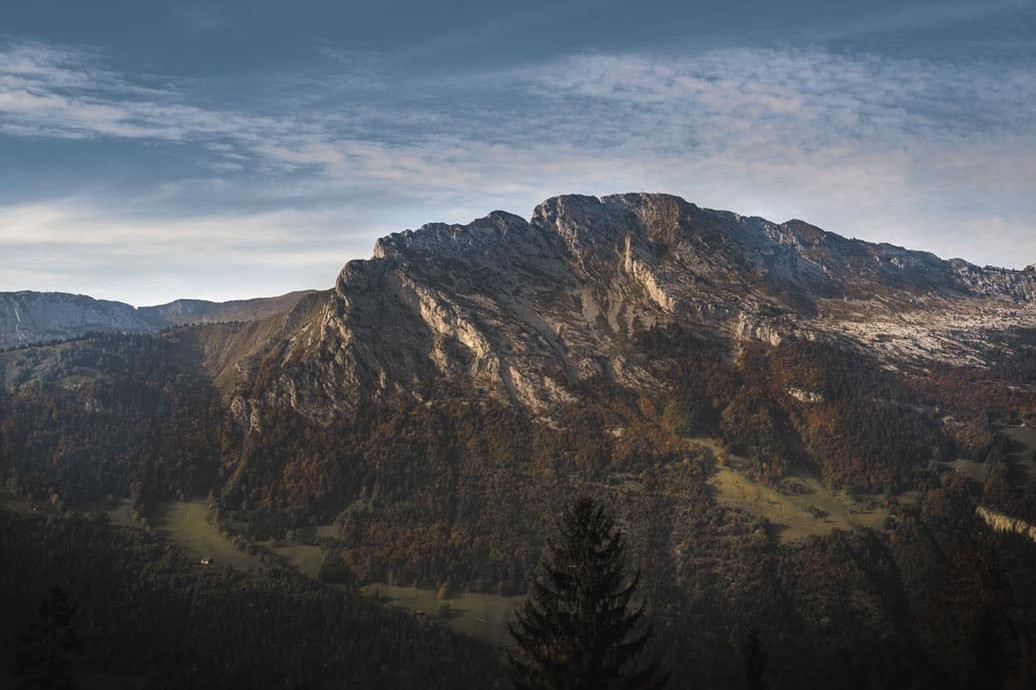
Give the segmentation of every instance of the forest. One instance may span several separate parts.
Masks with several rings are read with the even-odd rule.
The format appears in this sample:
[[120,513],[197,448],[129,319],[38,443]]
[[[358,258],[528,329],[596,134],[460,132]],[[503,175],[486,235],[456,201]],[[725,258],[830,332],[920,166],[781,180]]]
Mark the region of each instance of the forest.
[[77,687],[120,688],[245,688],[268,687],[305,688],[466,688],[503,687],[496,651],[430,622],[425,624],[406,614],[379,605],[356,593],[323,586],[273,563],[259,575],[248,576],[218,563],[206,567],[187,559],[163,539],[140,529],[113,527],[100,520],[72,517],[21,516],[0,510],[0,556],[19,566],[0,569],[0,606],[3,610],[0,679],[11,681],[33,670],[19,668],[18,656],[33,658],[24,651],[51,632],[41,626],[39,607],[51,597],[52,587],[59,587],[75,610],[68,627],[74,628],[77,645],[68,647],[64,659]]
[[[303,578],[276,562],[259,578],[244,577],[225,567],[198,571],[159,536],[72,517],[70,508],[89,498],[130,497],[137,517],[146,518],[158,502],[208,495],[216,520],[241,543],[298,537],[319,524],[336,527],[328,560],[346,581],[505,594],[525,592],[545,544],[547,526],[571,496],[586,492],[613,507],[626,534],[656,632],[655,641],[677,688],[694,678],[703,687],[742,687],[741,639],[754,629],[767,653],[769,687],[855,687],[864,670],[872,688],[948,687],[1024,687],[1031,682],[1036,589],[1030,573],[1034,547],[1021,536],[994,533],[974,514],[977,505],[1033,520],[1033,491],[1000,427],[1033,418],[1034,400],[1021,386],[1036,383],[1031,331],[1004,333],[1014,355],[985,370],[935,366],[924,372],[891,371],[857,351],[825,343],[791,340],[776,348],[746,345],[735,361],[709,336],[667,328],[640,332],[630,346],[671,383],[665,390],[636,393],[603,379],[585,382],[577,400],[544,424],[525,411],[443,381],[424,402],[395,398],[365,407],[357,417],[320,425],[286,409],[266,415],[261,437],[237,426],[197,360],[175,342],[176,332],[153,336],[109,336],[0,354],[0,471],[8,491],[54,506],[54,516],[3,516],[2,556],[27,566],[4,573],[13,617],[9,641],[31,629],[34,611],[55,583],[78,605],[86,640],[118,635],[165,658],[136,657],[163,669],[179,664],[242,686],[265,673],[298,687],[322,687],[336,677],[388,688],[434,677],[441,687],[479,687],[474,677],[502,679],[497,650],[470,651],[473,643]],[[823,530],[807,538],[786,541],[771,520],[725,505],[710,482],[733,457],[739,475],[780,492],[813,475],[827,486],[881,505],[888,515],[881,529]],[[297,647],[254,608],[262,609],[324,633]],[[172,630],[198,644],[177,658],[154,641]],[[157,628],[104,601],[153,604]],[[984,479],[967,478],[946,464],[957,457],[983,466]],[[102,647],[75,658],[86,672],[105,667]],[[286,651],[254,659],[245,643],[260,642]],[[220,663],[193,661],[210,643],[221,650]],[[467,675],[459,661],[474,655],[485,664]],[[142,672],[143,665],[125,668],[126,679]],[[378,651],[357,653],[361,639]]]

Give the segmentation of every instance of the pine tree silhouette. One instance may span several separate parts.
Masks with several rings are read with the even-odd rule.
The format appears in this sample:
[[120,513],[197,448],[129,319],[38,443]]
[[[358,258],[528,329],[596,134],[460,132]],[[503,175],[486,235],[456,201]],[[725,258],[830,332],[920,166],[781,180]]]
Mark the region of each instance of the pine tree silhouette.
[[651,634],[651,626],[643,626],[644,604],[632,608],[631,601],[637,589],[639,574],[629,577],[626,570],[624,537],[602,506],[590,497],[579,499],[565,511],[559,526],[560,541],[548,543],[548,553],[541,562],[539,575],[532,580],[530,596],[508,628],[518,647],[518,654],[509,654],[515,687],[532,690],[651,689],[664,687],[667,677],[658,675],[658,662],[639,663]]
[[767,659],[762,647],[758,630],[752,628],[745,636],[741,645],[741,651],[743,656],[746,685],[747,690],[766,690],[767,686],[764,677],[767,666]]
[[58,586],[54,586],[38,608],[38,614],[29,631],[19,639],[17,653],[17,670],[20,681],[18,687],[23,690],[70,690],[73,686],[69,656],[83,649],[75,626],[71,622],[78,608],[69,603],[68,595]]

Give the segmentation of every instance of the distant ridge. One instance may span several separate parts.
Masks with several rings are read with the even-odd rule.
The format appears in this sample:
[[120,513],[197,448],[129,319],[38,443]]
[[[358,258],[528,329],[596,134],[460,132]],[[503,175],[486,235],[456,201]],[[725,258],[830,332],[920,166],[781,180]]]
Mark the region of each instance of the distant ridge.
[[276,313],[288,312],[303,298],[315,292],[314,290],[301,290],[274,297],[215,302],[206,300],[182,299],[165,304],[139,308],[137,311],[153,322],[164,325],[181,325],[189,323],[205,323],[235,321],[250,321],[257,320]]
[[18,291],[0,293],[0,349],[77,337],[92,332],[112,332],[145,333],[183,324],[258,320],[274,314],[290,311],[299,301],[314,291],[298,291],[274,297],[232,301],[220,303],[201,300],[179,300],[162,305],[138,308],[122,302],[96,299],[86,295],[57,292]]

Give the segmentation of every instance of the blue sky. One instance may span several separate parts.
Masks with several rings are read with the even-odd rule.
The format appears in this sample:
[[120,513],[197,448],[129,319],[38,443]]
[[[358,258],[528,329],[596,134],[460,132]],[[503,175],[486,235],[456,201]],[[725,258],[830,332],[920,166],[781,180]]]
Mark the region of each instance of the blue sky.
[[1022,267],[1036,260],[1036,0],[910,2],[791,0],[784,2],[435,2],[161,2],[38,0],[0,4],[0,289],[63,290],[147,305],[180,297],[227,299],[330,286],[345,260],[367,257],[377,236],[433,221],[466,222],[499,207],[527,216],[538,201],[560,193],[672,192],[699,204],[782,221],[796,216],[847,236],[895,243],[988,264]]

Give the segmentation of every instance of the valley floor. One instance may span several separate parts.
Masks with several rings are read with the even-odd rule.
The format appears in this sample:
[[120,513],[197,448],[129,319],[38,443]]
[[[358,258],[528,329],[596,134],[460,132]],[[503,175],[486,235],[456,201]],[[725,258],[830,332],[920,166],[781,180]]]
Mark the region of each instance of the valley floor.
[[[472,593],[451,594],[448,599],[439,599],[435,590],[390,585],[385,583],[373,583],[360,588],[364,594],[387,605],[409,611],[421,618],[441,620],[452,630],[497,646],[507,646],[511,643],[507,628],[507,620],[525,597]],[[148,523],[151,527],[169,538],[186,555],[203,567],[202,560],[208,560],[217,565],[229,565],[242,572],[257,575],[262,567],[262,559],[241,548],[217,527],[207,503],[202,499],[161,503]],[[289,561],[301,574],[319,582],[323,551],[320,545],[267,541],[254,544]],[[105,513],[114,526],[144,529],[144,525],[131,519],[129,501],[122,500],[109,504],[97,502],[77,507],[80,513]],[[24,514],[33,514],[33,504],[27,499],[7,494],[0,494],[0,508]],[[317,528],[317,540],[333,536],[334,526],[327,525]]]

